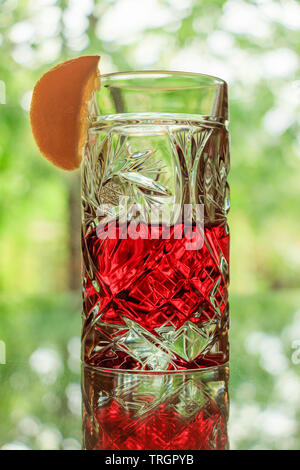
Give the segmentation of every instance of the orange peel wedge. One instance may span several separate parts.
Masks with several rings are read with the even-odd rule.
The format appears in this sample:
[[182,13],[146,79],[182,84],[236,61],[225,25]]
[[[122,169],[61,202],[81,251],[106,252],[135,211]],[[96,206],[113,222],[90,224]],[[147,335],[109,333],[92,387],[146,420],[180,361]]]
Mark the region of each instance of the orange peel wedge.
[[72,170],[79,167],[82,159],[82,152],[86,139],[88,127],[88,103],[93,92],[100,87],[100,74],[98,68],[100,56],[83,56],[63,62],[51,69],[42,76],[35,85],[31,102],[30,113],[30,119],[33,136],[42,155],[52,163],[63,170]]

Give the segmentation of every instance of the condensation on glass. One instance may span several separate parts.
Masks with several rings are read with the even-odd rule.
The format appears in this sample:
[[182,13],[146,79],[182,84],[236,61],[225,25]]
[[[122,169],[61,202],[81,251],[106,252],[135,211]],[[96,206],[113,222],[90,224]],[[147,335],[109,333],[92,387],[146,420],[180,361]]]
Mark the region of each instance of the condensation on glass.
[[[89,103],[90,125],[82,166],[82,242],[83,264],[83,317],[82,354],[88,378],[93,369],[103,377],[94,383],[103,385],[104,398],[99,399],[100,407],[88,406],[85,398],[84,430],[93,428],[95,443],[100,430],[107,432],[107,422],[102,415],[110,412],[122,421],[125,415],[136,423],[125,397],[115,401],[115,395],[137,397],[137,403],[152,402],[151,414],[160,422],[159,411],[165,404],[171,414],[173,396],[177,396],[176,407],[185,409],[187,393],[195,393],[201,409],[200,373],[215,375],[214,369],[228,363],[229,357],[228,336],[229,316],[228,293],[229,271],[229,232],[226,219],[229,208],[229,190],[227,182],[229,161],[227,85],[222,79],[198,74],[163,72],[134,72],[101,76],[101,87]],[[204,242],[198,249],[187,249],[187,241],[194,236]],[[186,206],[190,207],[191,217],[188,230],[181,217]],[[115,448],[133,448],[137,438],[133,436],[130,445],[115,439]],[[173,421],[187,429],[194,413],[185,413],[183,421]],[[198,205],[203,208],[203,226],[199,229],[196,218]],[[92,380],[84,380],[84,396],[90,397]],[[108,444],[101,438],[97,446],[105,449]],[[142,398],[144,387],[149,387],[149,396]],[[193,448],[202,448],[199,442]],[[85,442],[93,442],[89,436]]]

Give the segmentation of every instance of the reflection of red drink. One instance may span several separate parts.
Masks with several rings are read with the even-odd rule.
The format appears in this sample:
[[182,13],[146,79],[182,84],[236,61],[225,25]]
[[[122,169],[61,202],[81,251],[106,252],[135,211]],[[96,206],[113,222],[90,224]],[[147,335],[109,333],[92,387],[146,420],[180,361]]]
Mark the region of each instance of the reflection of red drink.
[[167,234],[167,228],[139,225],[142,238],[132,239],[127,226],[106,227],[108,237],[116,235],[115,239],[99,240],[95,231],[89,231],[83,239],[83,251],[85,264],[84,281],[84,359],[87,364],[109,369],[146,370],[177,370],[194,369],[223,364],[228,361],[227,329],[228,325],[228,308],[227,299],[229,235],[226,225],[205,228],[203,246],[199,249],[187,249],[203,239],[196,225],[184,231],[183,225],[172,227]]
[[228,407],[227,382],[228,376],[228,367],[183,374],[155,374],[101,373],[88,367],[84,369],[83,391],[84,403],[83,429],[84,433],[84,447],[89,449],[124,450],[204,450],[215,449],[222,450],[228,447],[227,429]]

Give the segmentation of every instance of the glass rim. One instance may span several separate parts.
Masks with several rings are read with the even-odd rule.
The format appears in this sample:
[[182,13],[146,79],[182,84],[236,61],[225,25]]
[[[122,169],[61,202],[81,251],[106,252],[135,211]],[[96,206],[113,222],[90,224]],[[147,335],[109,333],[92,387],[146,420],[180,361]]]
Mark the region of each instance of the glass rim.
[[[171,80],[175,78],[189,79],[194,80],[194,84],[190,85],[164,86],[166,87],[156,86],[154,83],[152,87],[146,86],[139,86],[135,85],[134,88],[149,89],[163,89],[167,90],[194,89],[205,87],[222,86],[227,87],[227,82],[222,78],[212,75],[200,73],[180,71],[162,70],[139,70],[135,71],[115,72],[99,75],[100,81],[107,81],[111,80],[113,82],[118,80],[129,81],[134,78],[147,79],[151,78],[156,79],[163,78]],[[119,88],[132,88],[124,84],[117,86]],[[199,81],[198,85],[196,82],[197,78]]]

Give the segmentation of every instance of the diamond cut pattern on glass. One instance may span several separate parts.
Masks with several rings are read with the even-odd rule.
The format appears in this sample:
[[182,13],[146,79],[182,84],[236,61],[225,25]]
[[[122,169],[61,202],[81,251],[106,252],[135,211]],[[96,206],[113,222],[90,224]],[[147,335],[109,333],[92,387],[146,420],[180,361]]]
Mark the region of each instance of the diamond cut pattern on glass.
[[[228,329],[229,235],[226,218],[229,207],[227,176],[229,168],[228,136],[225,127],[215,124],[196,126],[188,122],[180,126],[161,126],[163,131],[153,137],[137,136],[126,130],[119,131],[108,129],[91,131],[84,161],[82,190],[83,210],[83,272],[84,276],[83,331],[83,359],[89,364],[106,369],[152,371],[192,370],[201,367],[220,365],[228,361]],[[204,204],[205,225],[204,230],[204,246],[198,250],[185,250],[186,238],[176,239],[175,228],[171,227],[170,239],[162,239],[162,227],[157,227],[157,239],[152,238],[149,230],[148,239],[120,239],[120,232],[129,230],[127,224],[122,222],[123,208],[119,203],[119,196],[127,197],[129,204],[139,204],[146,219],[157,204],[164,205],[171,213],[175,203]],[[106,217],[108,231],[110,220],[117,220],[116,239],[99,240],[95,231],[102,217]],[[103,215],[96,214],[98,206],[103,203],[110,204],[110,209]],[[146,232],[150,229],[146,222],[141,228]],[[172,214],[173,220],[177,220],[176,214]],[[136,214],[128,212],[134,218]]]

